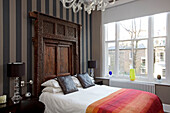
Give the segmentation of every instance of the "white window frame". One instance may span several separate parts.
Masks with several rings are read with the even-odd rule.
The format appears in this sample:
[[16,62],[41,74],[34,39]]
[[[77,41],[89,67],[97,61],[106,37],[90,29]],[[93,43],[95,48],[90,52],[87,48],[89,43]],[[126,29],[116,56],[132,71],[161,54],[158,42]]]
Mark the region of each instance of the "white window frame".
[[[157,37],[154,37],[153,34],[153,30],[154,32],[153,27],[154,29],[153,24],[153,16],[149,16],[148,19],[148,43],[147,47],[148,51],[147,58],[148,59],[146,63],[146,67],[148,71],[147,72],[147,77],[143,78],[139,78],[138,80],[139,80],[156,81],[156,78],[154,78],[153,71],[154,71],[153,69],[153,65],[149,65],[149,64],[153,64],[153,39]],[[164,36],[162,37],[166,37],[165,57],[166,67],[165,78],[167,79],[163,79],[162,82],[169,82],[170,84],[170,76],[168,76],[168,73],[170,73],[170,52],[167,51],[170,50],[170,13],[167,13],[167,29],[166,36]],[[105,48],[105,42],[115,42],[115,67],[114,65],[115,69],[113,70],[115,70],[113,76],[116,78],[121,78],[123,77],[119,76],[119,65],[118,67],[119,61],[119,40],[117,39],[119,32],[118,34],[119,30],[119,26],[116,21],[115,26],[116,26],[115,31],[115,40],[113,41],[106,41],[103,43]],[[137,39],[140,40],[145,40],[143,39]],[[125,40],[123,41],[127,41],[129,40]],[[103,67],[105,67],[104,65]],[[103,70],[105,70],[104,68]],[[126,76],[125,78],[127,78]],[[104,36],[105,38],[105,35]],[[104,52],[105,54],[105,51]],[[129,80],[129,77],[128,78]]]

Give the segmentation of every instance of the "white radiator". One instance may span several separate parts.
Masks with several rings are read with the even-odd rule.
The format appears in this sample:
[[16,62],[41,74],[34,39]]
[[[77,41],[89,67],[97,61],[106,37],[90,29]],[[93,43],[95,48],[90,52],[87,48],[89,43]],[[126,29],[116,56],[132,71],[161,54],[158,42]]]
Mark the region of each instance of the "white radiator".
[[115,87],[125,88],[134,89],[145,91],[150,92],[155,94],[155,84],[146,82],[132,81],[128,80],[130,81],[126,80],[124,80],[110,79],[110,86]]

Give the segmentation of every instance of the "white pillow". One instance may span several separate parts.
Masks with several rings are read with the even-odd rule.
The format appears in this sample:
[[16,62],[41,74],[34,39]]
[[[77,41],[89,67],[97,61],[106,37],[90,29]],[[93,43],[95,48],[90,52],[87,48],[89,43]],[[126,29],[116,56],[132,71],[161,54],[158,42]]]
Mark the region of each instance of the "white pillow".
[[41,91],[44,92],[57,93],[62,92],[62,90],[59,86],[58,88],[52,87],[46,87]]
[[72,76],[73,81],[76,85],[78,87],[82,87],[81,84],[78,79],[74,76]]
[[41,86],[50,87],[56,87],[56,88],[60,87],[59,83],[57,83],[59,82],[53,79],[51,79],[41,84]]

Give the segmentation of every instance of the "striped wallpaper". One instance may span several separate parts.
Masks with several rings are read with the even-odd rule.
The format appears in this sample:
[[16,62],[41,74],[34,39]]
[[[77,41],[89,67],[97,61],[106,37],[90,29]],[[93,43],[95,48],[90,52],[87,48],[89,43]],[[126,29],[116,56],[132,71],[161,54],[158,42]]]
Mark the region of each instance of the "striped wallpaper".
[[[82,26],[80,45],[80,56],[81,72],[87,72],[88,70],[87,65],[87,61],[92,58],[92,53],[91,49],[92,41],[91,36],[92,38],[91,30],[92,26],[91,19],[91,15],[89,15],[83,10],[79,11],[78,13],[74,13],[71,9],[65,9],[62,4],[59,0],[0,0],[0,95],[5,94],[11,97],[13,94],[13,85],[14,79],[12,78],[8,78],[7,75],[7,63],[12,62],[19,62],[21,61],[26,63],[26,73],[22,80],[28,81],[33,78],[33,70],[34,72],[33,66],[34,62],[33,57],[33,51],[32,38],[34,35],[33,25],[34,21],[29,18],[28,13],[28,12],[33,11],[37,11],[48,14],[55,17],[70,21],[76,23],[81,24]],[[32,91],[31,86],[27,85],[29,86],[22,88],[22,93],[26,93],[28,91]]]

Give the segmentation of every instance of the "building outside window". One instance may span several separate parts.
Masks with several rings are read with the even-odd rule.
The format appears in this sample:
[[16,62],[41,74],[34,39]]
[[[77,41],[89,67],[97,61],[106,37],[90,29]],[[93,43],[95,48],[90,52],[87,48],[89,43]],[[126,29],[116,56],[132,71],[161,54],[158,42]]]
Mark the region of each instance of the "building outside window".
[[[129,72],[131,68],[135,69],[137,78],[138,77],[142,77],[147,78],[148,76],[148,66],[153,67],[153,78],[154,76],[156,78],[158,74],[165,78],[165,73],[166,69],[165,64],[165,52],[167,33],[166,34],[167,17],[167,13],[163,13],[161,14],[154,15],[143,17],[137,18],[115,22],[107,24],[104,25],[105,31],[105,75],[108,76],[109,71],[112,71],[113,75],[113,76],[124,77],[128,76],[129,78]],[[152,52],[154,57],[153,59],[149,53],[148,48],[149,46],[150,48],[149,49],[153,48]],[[153,64],[148,64],[149,60],[153,60]]]
[[141,68],[141,74],[145,74],[146,73],[146,69],[145,68]]
[[160,52],[160,61],[164,61],[164,52]]
[[141,58],[141,66],[144,67],[146,66],[146,62],[145,58]]
[[162,76],[165,77],[165,69],[162,69]]

